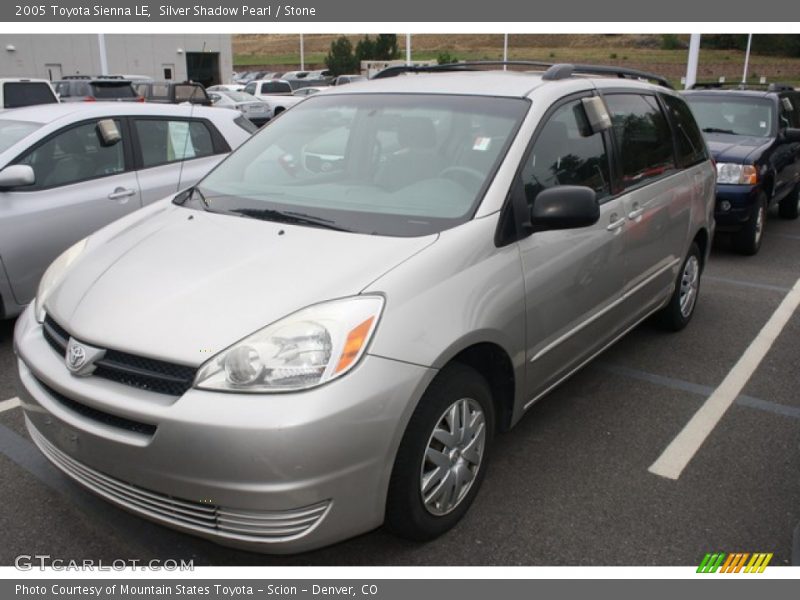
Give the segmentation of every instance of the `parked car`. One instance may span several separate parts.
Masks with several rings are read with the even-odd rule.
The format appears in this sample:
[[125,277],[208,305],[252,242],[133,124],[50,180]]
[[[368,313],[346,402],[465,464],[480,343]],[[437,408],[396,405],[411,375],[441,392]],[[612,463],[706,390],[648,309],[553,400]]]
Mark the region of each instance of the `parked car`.
[[254,96],[268,105],[270,113],[270,118],[276,116],[288,108],[293,106],[303,100],[304,96],[294,96],[294,90],[292,86],[288,81],[277,79],[267,80],[252,81],[245,86],[245,92]]
[[33,105],[58,103],[59,99],[48,80],[40,79],[14,78],[0,78],[0,107],[4,109],[15,108]]
[[229,91],[238,92],[242,92],[245,86],[242,84],[219,84],[221,85],[216,85],[206,88],[207,92],[221,91],[225,92]]
[[293,91],[293,95],[302,97],[312,95],[325,90],[330,86],[310,86],[308,87],[300,88]]
[[139,95],[143,96],[146,102],[177,104],[187,103],[207,106],[211,106],[211,101],[203,85],[199,83],[188,81],[183,82],[165,81],[158,82],[144,82],[136,85],[136,91]]
[[[31,439],[56,466],[104,498],[155,521],[232,546],[275,552],[304,551],[381,526],[414,540],[430,539],[453,527],[469,508],[486,474],[494,435],[513,426],[537,400],[651,314],[670,330],[683,329],[692,318],[712,237],[715,169],[690,111],[682,98],[668,87],[642,82],[638,71],[556,65],[544,72],[435,73],[461,66],[417,68],[419,75],[390,77],[313,96],[262,130],[193,187],[106,227],[75,245],[53,263],[15,331],[23,406]],[[330,136],[342,143],[329,151],[343,158],[324,173],[307,169],[298,158],[308,146]]]
[[256,127],[233,111],[160,105],[101,103],[86,105],[72,103],[17,109],[0,114],[0,318],[14,317],[32,300],[41,277],[47,266],[66,248],[105,225],[184,187],[191,186],[226,154],[245,140]]
[[285,72],[281,75],[281,79],[288,81],[293,81],[307,78],[310,72],[307,71],[298,70],[292,71]]
[[359,82],[368,80],[366,76],[360,75],[340,75],[332,80],[331,85],[336,86]]
[[238,111],[258,127],[263,126],[269,119],[270,112],[268,106],[253,96],[249,94],[242,92],[222,90],[219,90],[208,93],[214,107],[232,109]]
[[734,247],[742,254],[755,255],[761,247],[768,208],[777,204],[780,216],[787,219],[797,219],[800,202],[800,93],[789,86],[775,84],[757,89],[749,85],[745,88],[726,89],[715,83],[697,87],[693,90],[685,92],[686,98],[703,132],[717,165],[717,197],[715,216],[719,231],[733,232]]
[[132,102],[143,102],[144,98],[135,92],[132,81],[118,76],[89,76],[78,75],[74,76],[67,76],[63,79],[54,83],[56,91],[62,102],[127,101]]

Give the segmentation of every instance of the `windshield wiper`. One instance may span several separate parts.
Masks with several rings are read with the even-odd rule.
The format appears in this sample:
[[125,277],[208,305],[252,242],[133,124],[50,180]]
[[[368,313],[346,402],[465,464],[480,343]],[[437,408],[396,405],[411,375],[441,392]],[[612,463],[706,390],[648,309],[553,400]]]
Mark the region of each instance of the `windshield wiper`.
[[732,130],[724,129],[710,127],[708,128],[704,128],[701,130],[705,133],[712,133],[731,134],[736,135],[736,132]]
[[320,217],[292,211],[283,211],[272,209],[258,209],[242,208],[230,210],[231,213],[254,218],[291,224],[314,226],[333,230],[351,232],[352,230],[336,225],[334,221]]

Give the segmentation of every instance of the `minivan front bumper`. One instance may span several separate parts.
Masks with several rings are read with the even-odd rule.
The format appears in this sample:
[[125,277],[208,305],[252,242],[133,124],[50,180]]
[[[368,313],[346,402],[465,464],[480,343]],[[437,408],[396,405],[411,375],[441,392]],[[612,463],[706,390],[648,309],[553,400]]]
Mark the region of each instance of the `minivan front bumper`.
[[31,438],[45,455],[63,472],[113,503],[152,520],[226,545],[263,552],[290,553],[317,548],[373,529],[383,522],[387,487],[397,447],[410,415],[436,370],[369,355],[349,374],[331,383],[304,392],[276,394],[235,394],[192,389],[180,397],[166,396],[95,377],[75,377],[67,369],[63,358],[47,344],[30,308],[19,318],[15,333],[15,349],[18,355],[19,392]]

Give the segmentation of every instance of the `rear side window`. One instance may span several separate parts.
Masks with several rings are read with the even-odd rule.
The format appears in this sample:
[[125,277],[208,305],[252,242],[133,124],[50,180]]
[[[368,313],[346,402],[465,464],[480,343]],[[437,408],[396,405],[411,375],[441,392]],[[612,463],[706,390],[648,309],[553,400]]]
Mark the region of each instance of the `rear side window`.
[[261,94],[278,94],[285,93],[287,94],[292,92],[292,88],[290,84],[285,82],[276,81],[272,82],[265,82],[261,84]]
[[666,95],[662,96],[675,126],[677,155],[680,167],[688,167],[706,160],[708,156],[704,140],[692,113],[685,101],[675,96]]
[[135,123],[143,169],[182,160],[186,160],[213,155],[215,151],[211,133],[206,125],[200,121],[173,120],[161,119],[137,119]]
[[[92,121],[62,131],[24,156],[17,164],[28,164],[33,168],[37,182],[31,186],[26,186],[20,190],[35,190],[66,185],[124,172],[125,164],[122,141],[110,146],[102,146],[96,127],[97,121]],[[121,124],[117,120],[117,127],[121,129]]]
[[655,97],[636,94],[613,94],[606,96],[606,102],[611,114],[614,135],[619,153],[624,188],[633,187],[662,176],[675,169],[674,152],[670,127]]
[[543,190],[560,185],[576,185],[589,187],[596,191],[598,199],[608,196],[610,191],[609,161],[602,134],[589,132],[581,101],[577,100],[563,105],[554,112],[542,129],[535,142],[531,153],[522,170],[522,176],[527,202],[533,203],[537,195]]
[[166,99],[169,95],[169,89],[168,85],[162,84],[153,84],[151,88],[151,96],[154,98],[162,98]]
[[92,96],[100,100],[122,98],[135,98],[136,94],[132,84],[128,83],[114,82],[93,82],[90,84],[92,91]]
[[55,83],[54,87],[57,94],[62,98],[70,97],[70,85],[68,81],[63,81]]
[[177,103],[184,102],[197,102],[207,100],[207,95],[204,89],[199,86],[187,85],[175,85],[175,100]]
[[3,92],[4,108],[11,108],[50,103],[57,103],[57,99],[49,85],[44,82],[6,82],[3,87]]

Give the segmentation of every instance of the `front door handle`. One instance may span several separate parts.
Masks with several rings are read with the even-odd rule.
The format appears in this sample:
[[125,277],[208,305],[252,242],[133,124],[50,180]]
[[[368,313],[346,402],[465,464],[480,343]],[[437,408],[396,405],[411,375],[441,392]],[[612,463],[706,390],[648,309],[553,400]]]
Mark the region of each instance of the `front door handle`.
[[634,220],[638,218],[643,215],[644,211],[644,208],[638,208],[631,211],[628,215],[629,220]]
[[616,213],[611,216],[612,221],[607,227],[607,231],[615,231],[622,227],[625,222],[625,218],[617,218],[618,216]]
[[133,189],[125,188],[121,187],[117,187],[113,192],[108,195],[108,198],[113,200],[132,196],[137,192]]

